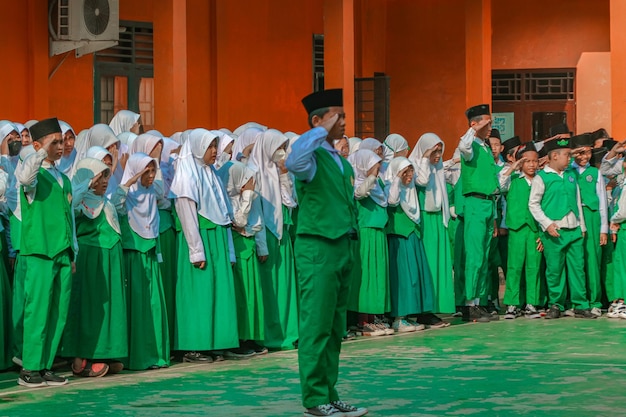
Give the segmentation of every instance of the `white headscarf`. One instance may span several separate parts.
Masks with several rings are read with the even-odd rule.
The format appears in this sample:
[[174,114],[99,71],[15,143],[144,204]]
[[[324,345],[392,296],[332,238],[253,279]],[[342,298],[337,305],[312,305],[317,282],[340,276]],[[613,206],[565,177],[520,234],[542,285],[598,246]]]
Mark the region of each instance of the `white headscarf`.
[[221,130],[224,134],[218,145],[216,161],[215,166],[216,170],[219,170],[221,166],[223,166],[227,161],[231,159],[232,151],[231,147],[231,155],[224,152],[227,146],[235,140],[236,136],[231,133],[224,132]]
[[373,151],[374,153],[375,151],[383,146],[381,142],[374,138],[366,138],[360,143],[359,150],[364,150],[364,149]]
[[[58,170],[66,175],[70,176],[77,154],[75,146],[71,153],[67,156],[63,155],[60,159],[55,162]],[[72,127],[67,123],[63,121],[59,120],[59,124],[61,128],[61,130],[63,137],[70,130],[76,138],[76,134]]]
[[138,135],[132,132],[123,132],[117,135],[117,136],[121,143],[122,144],[127,146],[130,147],[134,141],[138,136]]
[[356,137],[352,137],[348,139],[349,145],[349,155],[353,154],[354,153],[359,150],[362,141],[360,138]]
[[103,160],[107,155],[111,157],[112,159],[112,156],[110,152],[104,148],[100,146],[94,146],[90,148],[89,149],[86,155],[87,158],[92,158],[97,159],[103,162],[105,162]]
[[140,115],[131,111],[127,110],[120,110],[114,116],[109,124],[115,135],[119,135],[123,132],[129,132],[132,127],[139,119]]
[[17,130],[18,128],[13,123],[7,120],[1,120],[0,123],[0,141],[4,140],[4,138],[12,132],[14,131],[17,133],[21,133]]
[[[125,205],[127,210],[129,224],[133,231],[145,239],[153,239],[158,237],[159,233],[159,216],[157,204],[157,195],[153,186],[145,188],[141,183],[141,178],[137,182],[130,187],[128,192]],[[142,171],[152,162],[156,162],[154,159],[143,153],[135,153],[128,158],[121,183],[126,184],[130,179]]]
[[175,132],[175,133],[171,135],[170,139],[180,144],[182,144],[181,141],[181,136],[183,132]]
[[72,177],[76,170],[76,166],[79,161],[86,157],[88,149],[93,146],[100,146],[106,149],[114,144],[119,143],[119,140],[110,127],[105,124],[96,124],[86,131],[85,135],[83,136],[84,131],[79,134],[76,140],[75,151],[76,149],[76,155],[71,173]]
[[[255,177],[256,173],[245,164],[237,161],[228,161],[216,172],[226,189],[227,193],[230,199],[234,213],[239,210],[241,203],[241,190],[247,183],[250,179]],[[247,235],[254,235],[263,229],[263,216],[260,202],[257,202],[258,194],[252,204],[248,217],[248,222],[245,229]]]
[[[447,227],[450,216],[445,176],[441,157],[439,161],[435,166],[429,163],[430,171],[429,182],[425,189],[425,193],[424,210],[428,212],[436,212],[441,210],[443,215],[443,224]],[[439,143],[442,145],[442,156],[445,149],[445,144],[435,133],[425,133],[419,139],[415,148],[410,155],[409,158],[416,170],[425,152]]]
[[[400,205],[404,212],[414,223],[419,224],[420,222],[420,210],[418,194],[413,180],[409,185],[400,184]],[[404,157],[396,157],[390,162],[388,171],[394,180],[401,171],[412,164],[410,160]]]
[[38,123],[38,120],[32,119],[24,123],[24,126],[28,129],[30,129],[34,124]]
[[242,161],[243,156],[242,151],[248,146],[257,142],[261,138],[263,134],[263,130],[255,127],[250,127],[242,132],[235,141],[233,146],[231,160]]
[[[143,133],[136,138],[129,147],[129,155],[140,152],[149,155],[152,151],[159,143],[163,144],[163,137],[157,134],[153,133]],[[159,154],[158,161],[160,164],[161,157]]]
[[388,162],[392,159],[394,154],[401,151],[405,150],[409,148],[408,143],[404,137],[398,134],[393,133],[387,136],[384,142],[385,148],[385,152],[390,151],[392,156],[388,161]]
[[[372,151],[367,149],[359,149],[358,151],[348,157],[348,161],[352,164],[355,174],[354,188],[359,187],[368,177],[367,173],[375,164],[380,163],[382,159]],[[370,196],[374,202],[380,206],[385,207],[387,206],[387,199],[384,191],[380,185],[377,177],[375,187],[370,192]]]
[[6,193],[7,203],[10,209],[17,218],[21,221],[21,212],[19,190],[21,185],[17,178],[17,174],[21,171],[23,162],[27,157],[36,152],[32,145],[28,145],[21,149],[14,173],[14,175],[9,178],[9,183],[10,185]]
[[233,131],[234,134],[239,137],[246,130],[250,128],[255,128],[264,131],[268,129],[267,126],[265,126],[255,122],[248,122],[240,126]]
[[83,195],[82,200],[75,203],[77,208],[83,214],[90,219],[96,219],[104,209],[106,219],[110,226],[119,234],[121,234],[119,222],[115,208],[110,201],[103,196],[96,195],[91,188],[93,178],[102,172],[109,171],[109,167],[100,160],[88,157],[80,161],[77,165],[77,169],[72,181],[72,188],[75,195]]
[[280,175],[279,168],[272,160],[274,153],[283,145],[289,141],[280,131],[270,129],[262,133],[261,137],[252,150],[248,163],[248,167],[257,172],[257,190],[261,198],[261,203],[265,225],[280,241],[283,236],[283,214],[282,209],[283,201],[279,179]]
[[170,198],[188,198],[194,201],[197,206],[198,213],[215,224],[222,225],[227,225],[231,223],[231,208],[230,201],[220,180],[217,176],[214,167],[205,164],[203,158],[211,143],[219,137],[216,133],[202,128],[192,130],[189,134],[189,138],[182,147],[170,191]]

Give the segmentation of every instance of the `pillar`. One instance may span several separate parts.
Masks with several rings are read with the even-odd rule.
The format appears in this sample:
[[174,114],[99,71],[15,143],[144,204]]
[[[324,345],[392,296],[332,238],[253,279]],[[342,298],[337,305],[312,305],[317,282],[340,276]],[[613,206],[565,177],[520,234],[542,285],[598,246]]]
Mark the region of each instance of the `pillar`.
[[491,55],[492,51],[491,42],[492,31],[491,22],[491,0],[465,0],[465,35],[466,69],[466,107],[484,103],[491,103],[492,90],[491,81]]
[[611,75],[611,112],[612,126],[610,132],[611,136],[619,140],[623,139],[626,135],[626,81],[623,74],[626,67],[626,32],[623,27],[626,20],[626,1],[622,0],[610,0],[610,39],[611,55],[610,59]]

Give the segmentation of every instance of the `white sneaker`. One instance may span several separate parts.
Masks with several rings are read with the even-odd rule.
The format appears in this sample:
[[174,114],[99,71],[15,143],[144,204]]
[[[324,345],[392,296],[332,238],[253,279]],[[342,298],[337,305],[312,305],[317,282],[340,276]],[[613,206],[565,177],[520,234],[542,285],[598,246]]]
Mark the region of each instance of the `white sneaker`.
[[385,335],[393,335],[395,332],[388,323],[385,322],[380,320],[376,319],[374,323],[374,325],[383,331]]
[[504,319],[515,319],[517,316],[517,309],[515,306],[511,305],[509,305],[504,316]]
[[394,331],[398,333],[415,332],[416,330],[415,326],[411,324],[407,321],[404,319],[398,319],[393,322],[392,327]]
[[619,313],[626,311],[626,305],[622,302],[618,303],[614,303],[610,306],[607,314],[607,318],[621,318]]
[[597,317],[601,317],[602,316],[602,312],[599,308],[595,307],[591,309],[591,314]]
[[370,323],[364,323],[362,327],[361,326],[357,332],[357,333],[360,332],[362,336],[367,337],[383,336],[386,333],[374,324]]
[[568,309],[564,311],[563,315],[567,317],[575,317],[575,314],[573,309]]
[[540,312],[536,310],[536,309],[533,305],[527,304],[525,309],[524,312],[525,317],[531,319],[537,319],[541,318],[541,316]]

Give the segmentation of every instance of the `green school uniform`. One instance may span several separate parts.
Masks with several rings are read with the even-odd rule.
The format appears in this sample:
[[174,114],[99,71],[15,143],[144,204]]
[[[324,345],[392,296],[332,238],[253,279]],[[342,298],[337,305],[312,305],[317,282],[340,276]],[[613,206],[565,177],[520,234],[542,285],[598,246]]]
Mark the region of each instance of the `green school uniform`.
[[454,188],[455,209],[457,216],[458,224],[454,238],[454,262],[453,266],[454,278],[455,302],[456,306],[466,306],[465,285],[465,280],[464,276],[465,272],[465,268],[464,225],[464,204],[465,198],[462,193],[462,182],[459,180]]
[[174,340],[175,318],[176,309],[175,304],[175,294],[177,271],[177,259],[176,232],[174,224],[173,207],[172,203],[172,210],[159,209],[159,240],[162,257],[162,261],[159,265],[161,270],[165,299],[166,308],[168,317],[168,327],[170,340]]
[[[12,366],[12,359],[14,351],[13,338],[13,332],[14,328],[12,318],[11,288],[10,286],[8,274],[6,270],[4,262],[0,260],[0,300],[2,300],[2,305],[0,305],[0,335],[1,339],[0,348],[0,370],[6,369]],[[4,242],[0,241],[0,247],[4,246]]]

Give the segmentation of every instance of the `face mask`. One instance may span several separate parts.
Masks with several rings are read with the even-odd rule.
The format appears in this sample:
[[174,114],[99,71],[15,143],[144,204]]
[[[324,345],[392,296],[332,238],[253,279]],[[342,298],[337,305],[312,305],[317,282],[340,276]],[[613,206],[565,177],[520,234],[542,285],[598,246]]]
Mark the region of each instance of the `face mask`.
[[278,163],[286,158],[286,151],[283,149],[277,149],[279,150],[275,151],[272,157],[272,161],[277,164]]
[[223,152],[217,160],[215,165],[220,166],[220,167],[227,163],[231,158],[231,154]]
[[14,141],[8,144],[9,155],[11,156],[15,156],[19,154],[22,148],[22,145],[21,141]]

